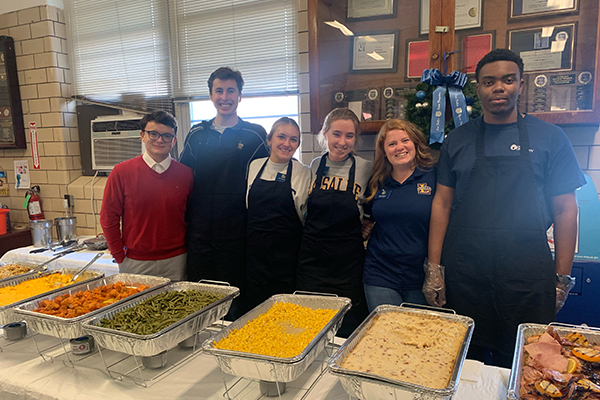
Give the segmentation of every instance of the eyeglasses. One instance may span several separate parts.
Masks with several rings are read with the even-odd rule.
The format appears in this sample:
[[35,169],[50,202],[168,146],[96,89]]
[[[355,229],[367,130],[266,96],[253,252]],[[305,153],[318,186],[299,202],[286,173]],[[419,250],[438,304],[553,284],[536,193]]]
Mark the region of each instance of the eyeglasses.
[[161,137],[165,143],[169,143],[172,142],[175,137],[176,136],[169,133],[164,133],[162,134],[158,132],[154,131],[150,131],[142,130],[143,132],[147,133],[149,138],[153,141],[157,141]]

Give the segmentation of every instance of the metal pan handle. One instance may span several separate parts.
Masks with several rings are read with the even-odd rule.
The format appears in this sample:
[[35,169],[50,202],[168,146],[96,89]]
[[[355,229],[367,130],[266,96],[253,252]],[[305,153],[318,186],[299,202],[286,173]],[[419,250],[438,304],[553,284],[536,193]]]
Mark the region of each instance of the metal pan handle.
[[431,310],[438,312],[440,312],[452,314],[456,315],[456,313],[454,310],[445,308],[436,307],[428,305],[424,305],[412,303],[408,303],[404,302],[402,303],[401,303],[400,307],[413,308]]
[[202,279],[197,282],[199,283],[203,283],[220,285],[227,286],[231,286],[230,283],[223,281],[210,280],[206,279]]
[[314,292],[308,291],[300,291],[298,290],[293,292],[293,295],[315,295],[331,297],[338,297],[338,295],[337,294],[329,293]]
[[587,326],[587,324],[576,325],[564,323],[556,322],[552,322],[548,325],[550,326],[557,327],[564,327],[569,328],[582,329],[596,331],[600,331],[600,328]]

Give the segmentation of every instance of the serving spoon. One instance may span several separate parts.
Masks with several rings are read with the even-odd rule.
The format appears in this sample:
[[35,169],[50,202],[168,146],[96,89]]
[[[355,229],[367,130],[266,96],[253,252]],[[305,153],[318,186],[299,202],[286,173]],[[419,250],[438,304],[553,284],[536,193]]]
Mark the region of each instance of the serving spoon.
[[69,282],[70,283],[76,281],[77,278],[90,266],[98,259],[104,255],[104,253],[102,252],[98,252],[95,257],[89,262],[80,270],[77,272]]

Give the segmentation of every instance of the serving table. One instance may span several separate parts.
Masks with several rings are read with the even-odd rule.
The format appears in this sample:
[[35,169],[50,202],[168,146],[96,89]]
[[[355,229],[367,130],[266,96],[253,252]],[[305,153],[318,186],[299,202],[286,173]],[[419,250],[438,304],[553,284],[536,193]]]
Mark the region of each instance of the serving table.
[[[269,399],[260,395],[259,382],[222,373],[214,356],[202,352],[186,361],[147,388],[135,384],[130,381],[118,381],[110,377],[98,352],[87,356],[74,366],[61,362],[46,362],[40,356],[31,335],[19,341],[9,342],[3,339],[3,333],[0,329],[0,347],[3,351],[0,355],[0,399],[7,400],[29,398],[44,400],[74,399],[81,400],[93,399],[146,400],[197,400],[201,399],[220,400],[226,398],[224,380],[229,390],[230,399],[242,400]],[[280,398],[288,400],[299,400],[303,398],[313,400],[351,400],[339,380],[325,370],[326,360],[336,349],[328,348],[317,357],[300,377],[287,385],[287,390]],[[510,370],[484,365],[474,360],[465,360],[459,386],[453,400],[506,400]],[[85,250],[67,255],[52,263],[49,268],[82,267],[93,258],[99,251]],[[52,256],[52,251],[35,254],[28,253],[34,248],[30,246],[7,252],[0,261],[44,262]],[[118,273],[118,267],[109,252],[105,250],[105,255],[95,262],[93,268],[104,272],[106,276]],[[343,344],[344,339],[334,338],[334,347]],[[48,336],[36,335],[38,341],[51,340]],[[216,330],[220,328],[216,325],[211,328]]]

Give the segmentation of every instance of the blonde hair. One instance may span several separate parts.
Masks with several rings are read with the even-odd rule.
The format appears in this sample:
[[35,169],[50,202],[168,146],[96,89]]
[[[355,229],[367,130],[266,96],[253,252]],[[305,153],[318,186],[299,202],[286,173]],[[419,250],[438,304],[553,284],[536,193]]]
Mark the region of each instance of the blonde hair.
[[369,183],[370,195],[365,199],[368,203],[374,198],[379,188],[391,174],[393,168],[386,156],[384,146],[385,140],[388,132],[392,130],[401,130],[406,132],[409,138],[415,147],[415,157],[413,161],[415,167],[424,170],[430,169],[435,165],[429,147],[427,146],[425,137],[418,127],[411,123],[404,120],[393,119],[387,121],[380,130],[376,139],[375,154],[372,175]]
[[290,125],[294,127],[298,132],[299,134],[298,138],[298,142],[300,145],[301,138],[300,129],[296,121],[288,117],[281,117],[274,123],[270,131],[267,135],[266,139],[269,141],[271,140],[274,134],[281,125]]
[[[325,118],[322,129],[320,131],[317,138],[318,143],[325,149],[327,149],[327,141],[325,135],[331,128],[332,123],[339,120],[348,120],[352,121],[355,129],[356,142],[359,142],[360,136],[359,120],[355,113],[351,110],[347,108],[336,108],[329,113]],[[354,153],[354,148],[351,152]]]

